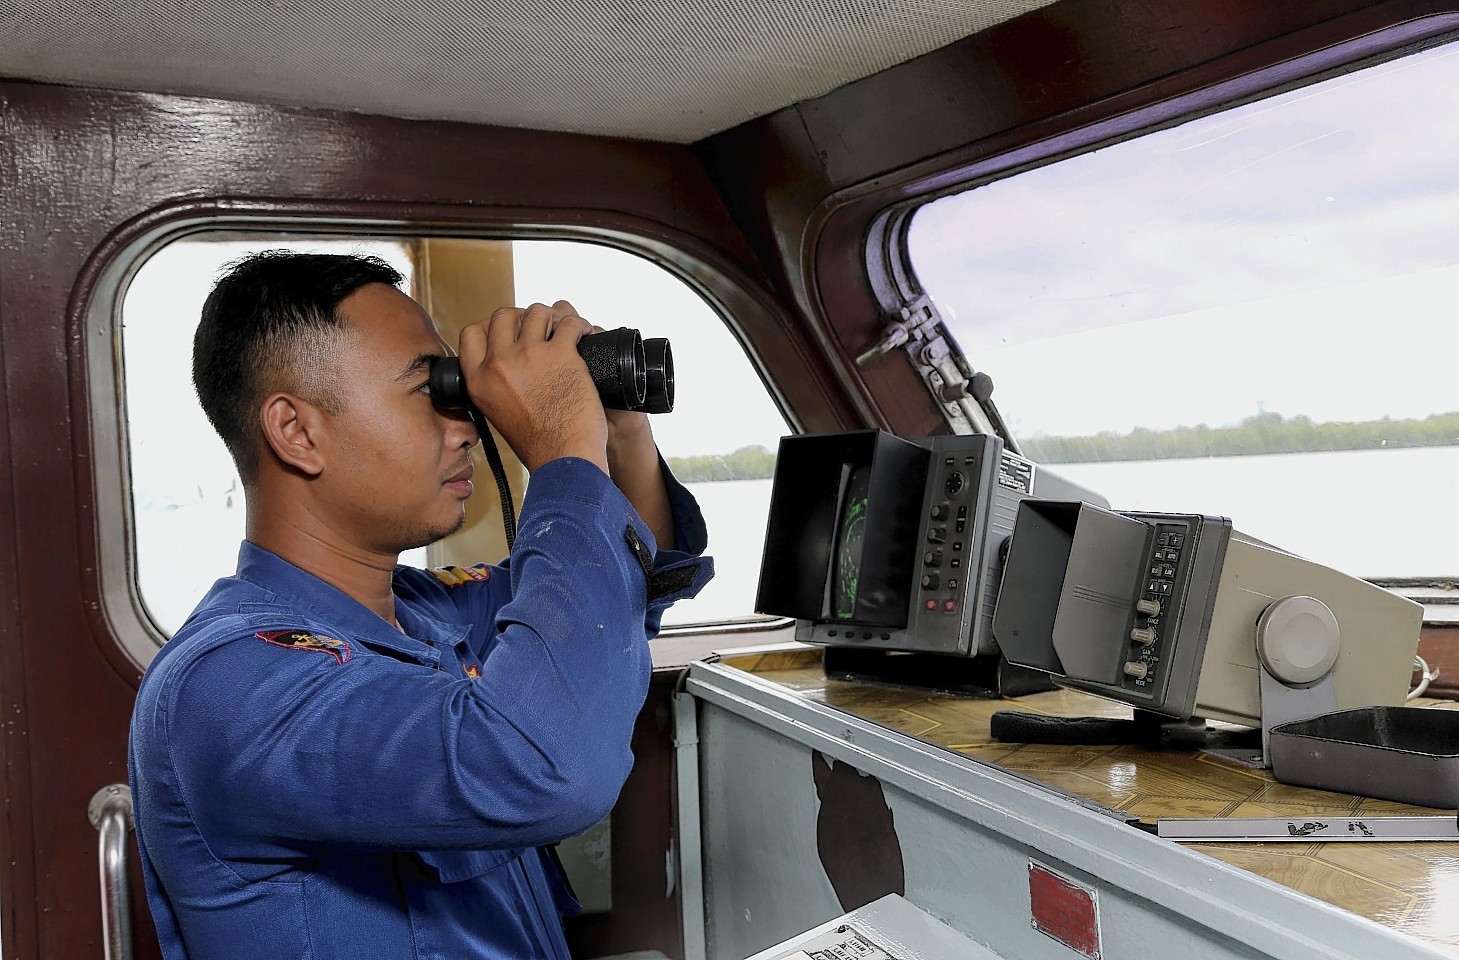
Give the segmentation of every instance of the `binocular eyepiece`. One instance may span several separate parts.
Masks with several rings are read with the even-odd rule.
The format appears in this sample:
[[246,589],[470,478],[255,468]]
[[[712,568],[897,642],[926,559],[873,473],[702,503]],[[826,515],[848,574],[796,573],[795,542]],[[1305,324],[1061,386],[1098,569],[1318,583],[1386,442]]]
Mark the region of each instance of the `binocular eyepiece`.
[[[661,338],[644,340],[638,331],[626,327],[584,336],[578,341],[577,350],[583,358],[605,408],[653,413],[667,413],[672,411],[674,399],[674,378],[672,356],[668,340]],[[433,404],[440,409],[462,409],[470,407],[471,403],[458,357],[445,357],[436,361],[430,369],[429,390]]]

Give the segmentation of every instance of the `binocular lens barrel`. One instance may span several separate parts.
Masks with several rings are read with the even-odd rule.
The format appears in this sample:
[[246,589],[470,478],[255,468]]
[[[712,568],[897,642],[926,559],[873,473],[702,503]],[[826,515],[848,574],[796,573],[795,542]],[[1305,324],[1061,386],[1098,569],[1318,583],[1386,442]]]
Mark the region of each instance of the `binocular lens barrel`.
[[668,340],[663,338],[652,338],[643,341],[647,374],[647,389],[644,403],[641,409],[650,414],[668,413],[672,411],[674,402],[674,372],[671,348]]
[[618,329],[582,337],[578,344],[578,351],[585,363],[606,409],[637,410],[642,408],[647,390],[647,374],[643,340],[638,331],[627,328]]
[[[674,380],[672,356],[668,340],[660,338],[643,340],[639,332],[629,327],[583,336],[576,346],[587,367],[605,408],[658,413],[672,412],[674,399]],[[466,409],[471,403],[458,357],[443,357],[431,366],[429,386],[432,402],[439,409]]]

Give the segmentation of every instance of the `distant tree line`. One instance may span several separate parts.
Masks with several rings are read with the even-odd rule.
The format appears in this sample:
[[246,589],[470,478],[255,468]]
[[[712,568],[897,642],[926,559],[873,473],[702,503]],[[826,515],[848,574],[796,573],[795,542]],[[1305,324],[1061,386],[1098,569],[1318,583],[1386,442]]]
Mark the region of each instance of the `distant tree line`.
[[[1040,436],[1019,439],[1024,455],[1043,464],[1190,458],[1459,445],[1459,412],[1434,415],[1422,419],[1316,423],[1304,415],[1287,418],[1275,412],[1262,412],[1230,427],[1184,426],[1158,432],[1140,427],[1125,435],[1112,432],[1076,437]],[[685,482],[772,478],[776,454],[762,446],[746,446],[729,453],[667,459],[676,477]]]
[[762,446],[746,446],[727,454],[715,454],[666,459],[674,474],[680,481],[691,482],[754,479],[764,479],[773,477],[776,454]]
[[1263,412],[1229,427],[1213,428],[1203,425],[1159,431],[1137,428],[1125,435],[1106,431],[1094,436],[1070,437],[1048,436],[1020,438],[1020,445],[1027,457],[1042,463],[1067,463],[1189,458],[1459,445],[1459,412],[1432,415],[1423,419],[1314,423],[1307,415],[1288,418],[1273,412]]

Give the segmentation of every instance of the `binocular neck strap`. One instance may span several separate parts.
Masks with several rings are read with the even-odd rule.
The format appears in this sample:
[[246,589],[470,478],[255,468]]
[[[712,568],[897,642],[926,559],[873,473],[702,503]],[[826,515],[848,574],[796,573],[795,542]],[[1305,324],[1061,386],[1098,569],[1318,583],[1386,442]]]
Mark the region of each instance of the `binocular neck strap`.
[[499,452],[489,425],[479,410],[472,406],[467,409],[473,423],[477,428],[488,463],[499,492],[503,526],[508,553],[513,549],[516,532],[516,523],[515,510],[510,487]]

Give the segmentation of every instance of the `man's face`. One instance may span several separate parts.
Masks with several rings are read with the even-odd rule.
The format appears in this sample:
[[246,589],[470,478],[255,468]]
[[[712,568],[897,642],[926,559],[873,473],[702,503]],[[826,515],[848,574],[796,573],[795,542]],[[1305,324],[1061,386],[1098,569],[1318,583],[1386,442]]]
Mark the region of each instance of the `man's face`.
[[328,501],[334,523],[350,543],[383,553],[393,553],[430,543],[460,528],[465,519],[465,501],[472,491],[469,450],[478,440],[477,432],[463,413],[442,414],[433,407],[428,390],[429,359],[451,353],[422,307],[394,287],[376,283],[359,288],[337,308],[344,325],[336,356],[338,413],[329,418],[325,469],[317,481],[330,485]]

